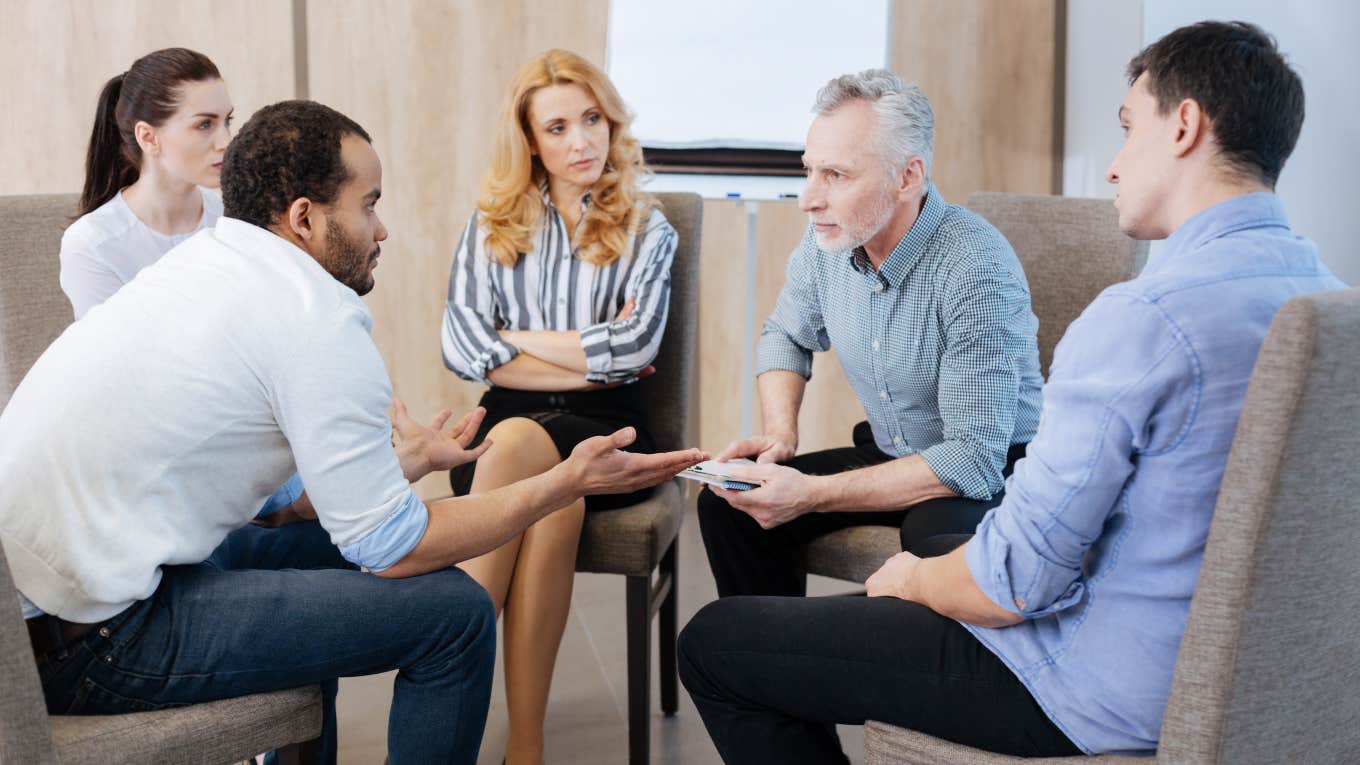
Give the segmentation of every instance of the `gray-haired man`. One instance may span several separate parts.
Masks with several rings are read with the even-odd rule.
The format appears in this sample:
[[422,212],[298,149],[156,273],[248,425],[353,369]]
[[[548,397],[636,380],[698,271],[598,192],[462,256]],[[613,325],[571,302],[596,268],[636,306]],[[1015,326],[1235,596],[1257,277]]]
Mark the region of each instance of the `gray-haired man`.
[[[717,490],[700,496],[699,521],[720,595],[803,595],[806,586],[793,554],[803,543],[828,531],[856,524],[900,525],[903,547],[928,555],[958,544],[1000,498],[1004,478],[1037,428],[1042,384],[1028,284],[1011,246],[990,224],[963,208],[948,204],[930,182],[934,121],[931,105],[922,90],[881,69],[836,78],[819,91],[804,157],[809,179],[799,204],[811,219],[806,235],[789,260],[787,282],[761,334],[758,353],[758,384],[765,433],[729,445],[717,458],[752,457],[760,464],[737,475],[763,485],[747,492]],[[798,441],[797,418],[814,352],[834,349],[868,419],[854,428],[853,446],[794,456]]]

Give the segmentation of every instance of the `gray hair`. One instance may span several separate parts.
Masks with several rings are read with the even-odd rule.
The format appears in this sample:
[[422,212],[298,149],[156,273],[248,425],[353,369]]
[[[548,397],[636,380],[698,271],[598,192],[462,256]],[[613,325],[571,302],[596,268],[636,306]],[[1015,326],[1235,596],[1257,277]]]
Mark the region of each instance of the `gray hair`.
[[933,151],[934,115],[929,100],[917,84],[903,80],[885,69],[871,69],[855,74],[847,74],[833,79],[818,91],[813,110],[817,115],[826,115],[853,100],[862,100],[870,102],[877,117],[877,142],[881,157],[898,172],[914,156],[919,156],[924,164],[926,177],[930,175]]

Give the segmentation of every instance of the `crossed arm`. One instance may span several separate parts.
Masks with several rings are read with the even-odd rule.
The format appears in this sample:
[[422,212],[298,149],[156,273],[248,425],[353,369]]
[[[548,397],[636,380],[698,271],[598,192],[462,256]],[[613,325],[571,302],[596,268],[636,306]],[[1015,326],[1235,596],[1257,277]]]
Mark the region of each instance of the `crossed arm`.
[[[554,391],[593,390],[609,386],[587,382],[585,375],[587,370],[585,353],[579,330],[498,330],[501,341],[520,349],[514,358],[490,371],[487,376],[490,381],[497,386],[521,390]],[[635,299],[630,297],[613,321],[622,322],[630,317],[636,305]]]

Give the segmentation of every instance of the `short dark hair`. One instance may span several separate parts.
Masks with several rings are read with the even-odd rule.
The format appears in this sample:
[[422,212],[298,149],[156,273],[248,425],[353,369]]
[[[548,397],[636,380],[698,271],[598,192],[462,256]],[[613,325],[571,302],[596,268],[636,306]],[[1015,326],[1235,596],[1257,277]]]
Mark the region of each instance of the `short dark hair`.
[[288,210],[294,200],[304,197],[323,205],[334,201],[340,187],[350,176],[341,156],[341,140],[346,135],[356,135],[371,143],[371,138],[357,123],[339,112],[316,102],[295,100],[281,102],[262,108],[251,117],[228,147],[222,164],[221,189],[225,215],[262,227],[267,227]]
[[1233,171],[1253,176],[1272,188],[1297,141],[1304,119],[1304,92],[1301,80],[1279,51],[1274,38],[1255,25],[1244,22],[1205,21],[1174,30],[1140,52],[1129,64],[1127,71],[1130,85],[1146,72],[1149,88],[1156,99],[1159,113],[1164,115],[1184,99],[1196,100],[1210,121],[1212,132],[1227,164]]

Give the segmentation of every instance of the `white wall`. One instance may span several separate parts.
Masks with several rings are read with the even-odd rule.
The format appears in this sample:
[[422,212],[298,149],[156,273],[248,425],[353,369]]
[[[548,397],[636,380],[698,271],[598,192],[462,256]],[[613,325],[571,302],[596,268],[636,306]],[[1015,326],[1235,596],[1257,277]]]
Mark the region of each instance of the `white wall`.
[[1124,71],[1128,61],[1141,49],[1143,8],[1141,0],[1068,0],[1067,21],[1063,184],[1062,193],[1067,196],[1114,198],[1115,188],[1104,180],[1104,171],[1123,143],[1117,113],[1127,89]]
[[[1307,101],[1307,115],[1297,147],[1282,173],[1277,190],[1285,201],[1293,230],[1317,242],[1323,261],[1347,284],[1360,284],[1360,215],[1354,210],[1357,194],[1350,186],[1360,174],[1360,88],[1354,83],[1354,73],[1360,70],[1360,49],[1353,40],[1360,27],[1360,4],[1347,0],[1318,0],[1288,4],[1262,0],[1069,0],[1064,194],[1082,196],[1112,196],[1113,191],[1103,180],[1103,170],[1122,141],[1113,115],[1126,90],[1122,69],[1138,49],[1180,26],[1206,19],[1251,21],[1272,34],[1303,80]],[[1103,88],[1114,88],[1114,95],[1106,95]]]

